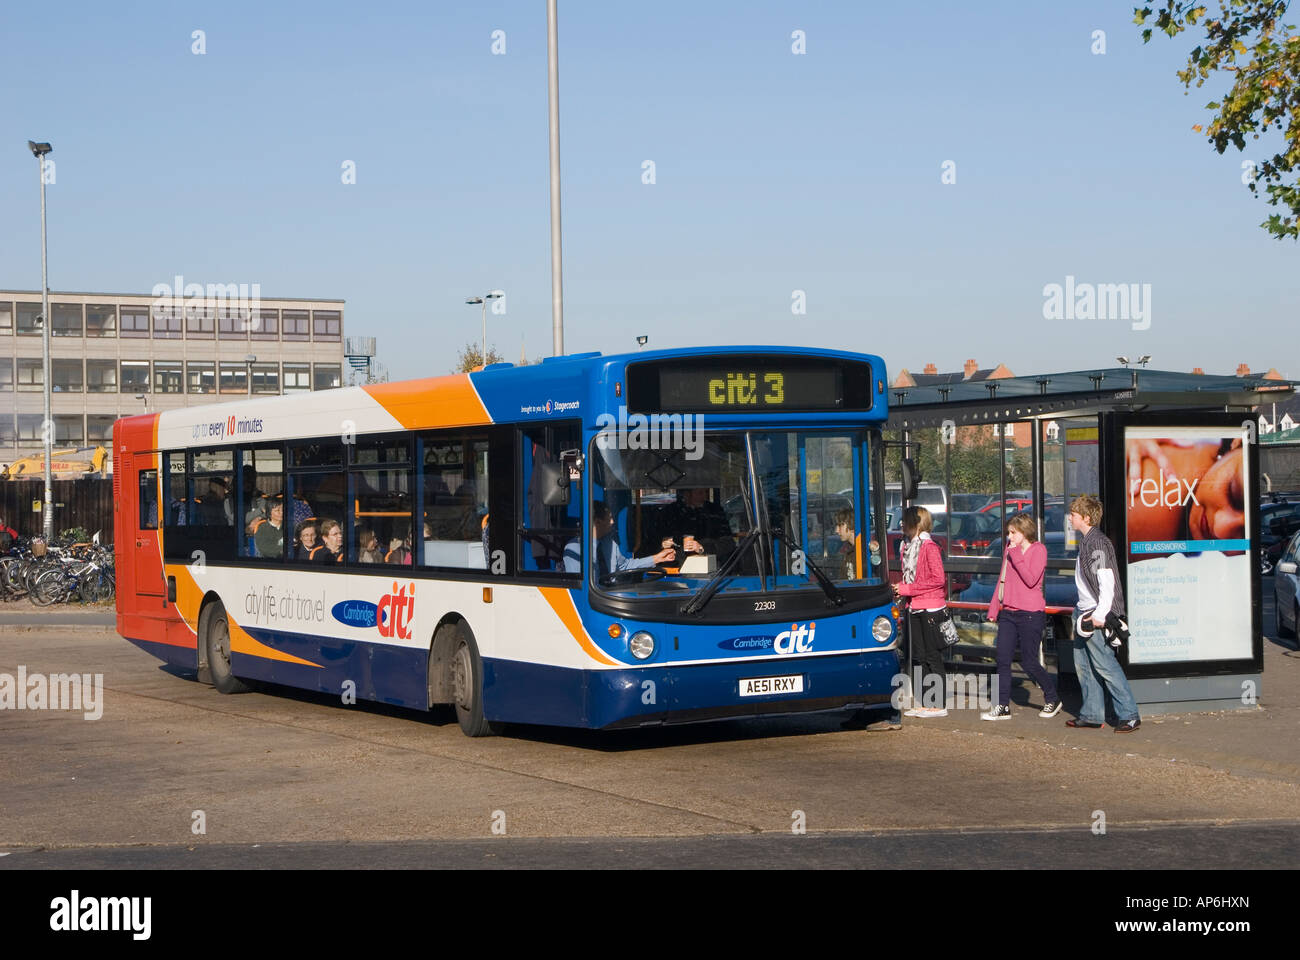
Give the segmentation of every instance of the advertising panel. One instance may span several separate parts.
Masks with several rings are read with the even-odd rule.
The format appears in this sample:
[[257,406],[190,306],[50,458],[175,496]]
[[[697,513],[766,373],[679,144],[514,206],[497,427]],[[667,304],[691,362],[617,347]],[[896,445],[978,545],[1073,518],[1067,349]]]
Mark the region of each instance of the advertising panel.
[[1128,425],[1124,430],[1128,583],[1126,595],[1131,633],[1129,664],[1250,659],[1253,650],[1251,593],[1253,552],[1249,524],[1249,478],[1240,428],[1220,427]]

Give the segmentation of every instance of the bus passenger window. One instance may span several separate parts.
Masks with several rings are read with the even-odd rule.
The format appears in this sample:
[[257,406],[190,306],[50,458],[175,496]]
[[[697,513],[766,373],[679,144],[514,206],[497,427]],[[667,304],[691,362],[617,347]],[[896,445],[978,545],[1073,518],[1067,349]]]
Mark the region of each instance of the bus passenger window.
[[424,498],[422,518],[423,534],[423,566],[443,568],[486,570],[488,566],[484,546],[484,533],[488,511],[488,439],[485,435],[445,434],[426,436],[423,445]]
[[580,448],[580,430],[575,422],[520,428],[522,475],[520,488],[524,491],[520,524],[519,566],[522,573],[543,573],[579,577],[582,573],[572,571],[573,563],[565,564],[566,547],[572,553],[571,542],[580,541],[583,494],[582,475],[565,465],[560,457],[564,452]]

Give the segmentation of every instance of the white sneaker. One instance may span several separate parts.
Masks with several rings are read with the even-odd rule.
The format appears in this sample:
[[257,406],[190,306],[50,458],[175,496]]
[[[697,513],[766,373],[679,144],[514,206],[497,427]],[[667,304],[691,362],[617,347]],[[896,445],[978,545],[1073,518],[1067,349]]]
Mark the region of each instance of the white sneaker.
[[914,707],[903,712],[903,715],[907,717],[917,717],[922,715],[924,708],[918,707]]
[[916,716],[920,718],[939,718],[948,716],[948,710],[945,708],[923,708],[917,711]]

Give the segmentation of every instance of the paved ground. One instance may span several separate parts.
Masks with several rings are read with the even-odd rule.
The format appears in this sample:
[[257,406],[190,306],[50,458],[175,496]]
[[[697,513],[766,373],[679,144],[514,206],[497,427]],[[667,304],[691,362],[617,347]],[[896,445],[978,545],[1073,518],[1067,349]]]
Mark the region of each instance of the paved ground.
[[[743,857],[746,849],[781,860],[780,838],[812,842],[798,854],[828,865],[895,857],[900,836],[930,836],[930,857],[963,856],[967,865],[1038,865],[1031,846],[1014,838],[1036,830],[1079,865],[1109,863],[1116,843],[1135,844],[1150,865],[1296,865],[1295,826],[1300,804],[1300,660],[1290,648],[1268,642],[1260,709],[1151,718],[1136,735],[1073,730],[1023,709],[1008,723],[981,723],[975,710],[889,732],[842,732],[835,717],[737,722],[613,735],[518,727],[507,737],[468,740],[451,719],[283,690],[228,697],[161,668],[157,661],[99,626],[0,631],[0,672],[103,672],[106,686],[102,719],[51,711],[0,711],[0,852],[0,867],[148,863],[218,865],[247,854],[251,844],[275,845],[274,862],[337,864],[337,845],[412,844],[412,855],[472,864],[508,839],[566,838],[568,845],[514,846],[517,856],[620,858],[632,838],[650,866],[682,857]],[[772,840],[773,846],[729,847],[718,838]],[[648,838],[693,838],[690,844],[665,845]],[[1106,837],[1091,832],[1105,816]]]

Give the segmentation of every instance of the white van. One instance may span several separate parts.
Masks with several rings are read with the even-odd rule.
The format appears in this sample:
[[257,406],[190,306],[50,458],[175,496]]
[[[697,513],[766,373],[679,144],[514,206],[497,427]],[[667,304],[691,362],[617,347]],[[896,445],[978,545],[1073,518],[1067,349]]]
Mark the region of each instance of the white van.
[[[947,487],[942,484],[934,484],[922,482],[919,486],[916,496],[912,501],[913,505],[923,506],[933,514],[946,514],[949,508]],[[890,528],[896,528],[901,515],[902,497],[902,483],[887,483],[885,489],[885,510],[890,515],[888,523]]]

